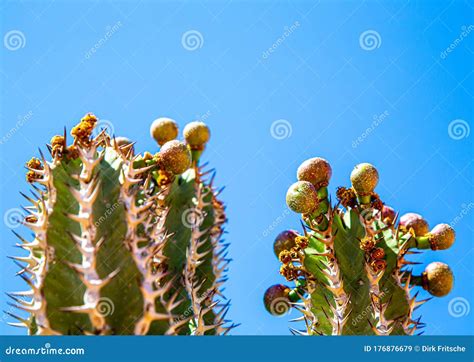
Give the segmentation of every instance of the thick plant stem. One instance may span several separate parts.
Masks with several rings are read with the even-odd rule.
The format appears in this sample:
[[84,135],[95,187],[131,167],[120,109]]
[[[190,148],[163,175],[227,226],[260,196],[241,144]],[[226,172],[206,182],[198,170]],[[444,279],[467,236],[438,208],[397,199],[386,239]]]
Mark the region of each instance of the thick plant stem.
[[[226,334],[234,327],[224,318],[230,303],[223,303],[222,287],[228,260],[224,251],[226,246],[221,239],[226,216],[213,182],[205,179],[207,173],[197,166],[197,162],[209,137],[209,132],[202,122],[188,129],[189,144],[175,140],[177,129],[172,120],[164,119],[154,123],[152,135],[158,138],[161,149],[155,154],[134,155],[134,145],[124,137],[113,138],[104,131],[93,137],[93,130],[98,119],[89,113],[72,129],[73,143],[68,146],[66,136],[53,136],[50,147],[52,159],[49,163],[41,153],[41,160],[34,158],[27,163],[27,180],[37,192],[26,199],[33,204],[26,208],[29,214],[23,223],[35,233],[31,242],[17,235],[28,255],[14,258],[21,268],[20,274],[31,289],[24,292],[9,293],[17,308],[27,313],[27,317],[10,313],[18,321],[12,325],[27,328],[29,335],[65,334],[110,335],[127,335]],[[200,216],[195,224],[189,224],[187,217],[190,211]]]

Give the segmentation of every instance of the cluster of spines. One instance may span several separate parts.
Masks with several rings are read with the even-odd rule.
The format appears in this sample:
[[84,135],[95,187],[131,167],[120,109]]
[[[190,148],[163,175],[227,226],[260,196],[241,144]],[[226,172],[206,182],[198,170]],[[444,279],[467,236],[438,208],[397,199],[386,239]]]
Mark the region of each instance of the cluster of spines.
[[[55,201],[56,196],[55,192],[51,192],[46,198],[44,191],[35,185],[35,191],[31,191],[33,198],[21,193],[24,198],[32,204],[24,208],[27,215],[22,223],[34,232],[34,238],[31,242],[27,240],[14,231],[14,233],[20,241],[16,246],[27,251],[28,255],[24,257],[11,257],[15,262],[19,266],[20,270],[17,274],[26,282],[30,290],[19,292],[6,293],[17,304],[10,304],[12,307],[17,308],[29,314],[35,314],[35,325],[32,325],[32,320],[18,316],[10,312],[5,312],[18,321],[9,324],[18,327],[26,327],[30,329],[36,328],[39,333],[48,334],[55,334],[55,331],[51,329],[46,313],[46,304],[42,296],[41,287],[48,267],[49,259],[46,242],[46,226],[48,223],[48,218],[52,210],[52,205]],[[26,179],[30,182],[37,182],[42,185],[47,189],[53,189],[53,179],[51,169],[45,161],[44,155],[40,152],[43,162],[42,166],[40,159],[33,159],[28,162],[26,166],[28,170]]]
[[[374,190],[378,182],[378,173],[374,166],[366,163],[357,165],[351,175],[352,188],[337,188],[338,203],[333,209],[327,195],[327,188],[332,172],[328,162],[321,158],[313,158],[304,162],[299,168],[297,174],[299,181],[290,186],[287,195],[287,203],[290,209],[302,215],[304,236],[290,230],[279,233],[274,244],[274,250],[282,265],[279,272],[289,281],[295,280],[297,285],[293,289],[280,284],[272,286],[267,290],[264,300],[267,310],[273,314],[283,314],[291,305],[304,314],[295,321],[305,320],[306,329],[302,331],[291,328],[293,334],[374,334],[378,335],[399,334],[412,334],[425,325],[413,317],[413,311],[429,299],[417,300],[418,292],[412,297],[410,292],[417,284],[436,296],[444,296],[452,289],[453,277],[448,265],[440,263],[431,263],[421,276],[415,277],[406,267],[414,263],[406,260],[405,255],[420,253],[413,248],[439,250],[448,249],[454,241],[454,231],[448,224],[440,224],[429,232],[428,225],[419,215],[411,213],[401,217],[397,227],[397,216],[392,208],[384,205]],[[286,308],[274,309],[275,300],[286,301]],[[368,318],[359,310],[363,307],[370,310]],[[354,297],[354,291],[367,297],[361,300]],[[347,324],[349,320],[356,326],[353,331]]]
[[[208,185],[201,179],[208,173],[202,173],[200,169],[195,168],[195,204],[192,212],[195,218],[204,218],[191,225],[191,239],[187,252],[186,265],[184,271],[184,286],[190,298],[190,303],[194,318],[192,322],[192,333],[197,335],[214,334],[227,334],[235,325],[224,327],[228,321],[225,319],[231,302],[224,303],[214,297],[224,298],[222,291],[222,286],[226,279],[225,273],[228,267],[229,261],[226,251],[228,244],[223,243],[221,239],[224,232],[224,225],[226,219],[223,205],[216,197],[213,187],[214,174]],[[210,282],[204,275],[200,275],[199,267],[207,262],[211,264],[214,281]],[[206,209],[213,209],[214,217],[214,224],[205,226]]]
[[[165,273],[159,264],[165,260],[162,252],[165,243],[169,237],[164,228],[164,221],[167,213],[159,207],[158,201],[164,191],[151,196],[149,188],[150,179],[145,180],[142,172],[137,172],[131,163],[124,165],[123,187],[121,189],[121,199],[124,205],[127,229],[126,234],[126,241],[136,265],[143,277],[140,287],[143,299],[143,313],[134,327],[134,334],[139,335],[147,334],[153,322],[160,321],[164,322],[167,327],[165,334],[175,334],[175,328],[180,326],[172,323],[174,317],[172,311],[183,301],[177,300],[177,294],[172,295],[170,299],[165,301],[165,295],[170,291],[171,283],[163,283]],[[153,166],[146,166],[141,169],[148,170]],[[150,214],[149,210],[155,211]]]
[[[189,334],[226,334],[236,325],[226,326],[228,322],[225,318],[229,304],[214,300],[216,295],[222,296],[221,288],[229,260],[225,251],[228,245],[221,240],[226,219],[223,205],[218,199],[212,181],[207,185],[200,180],[205,174],[197,163],[209,136],[209,129],[201,122],[193,122],[184,129],[187,144],[175,140],[178,128],[171,119],[159,119],[152,124],[151,133],[162,148],[155,156],[149,154],[134,156],[134,146],[126,137],[112,138],[103,130],[97,137],[91,137],[98,118],[88,113],[71,132],[74,140],[73,145],[67,146],[66,136],[54,136],[48,148],[53,158],[53,162],[47,162],[40,150],[41,160],[34,158],[27,163],[27,180],[39,194],[27,199],[34,205],[25,209],[29,213],[23,223],[35,233],[35,239],[30,243],[17,234],[22,242],[19,246],[29,251],[29,256],[12,258],[23,268],[19,273],[30,287],[29,292],[7,293],[16,302],[15,306],[30,314],[26,318],[7,312],[20,322],[12,325],[28,328],[30,334]],[[101,182],[110,183],[109,188],[119,190],[114,200],[123,210],[125,230],[122,243],[130,254],[138,273],[140,297],[133,296],[143,301],[142,311],[134,321],[133,328],[118,331],[109,327],[101,306],[101,292],[111,280],[116,279],[122,266],[105,274],[97,270],[97,257],[108,235],[99,235],[97,221],[94,217],[95,202],[101,190]],[[55,233],[47,219],[55,210],[57,198],[64,194],[64,186],[77,203],[77,209],[60,215],[77,224],[75,230],[65,230],[81,255],[81,260],[60,260],[76,273],[82,283],[83,303],[60,308],[57,312],[87,315],[88,319],[82,326],[68,325],[57,331],[51,327],[44,282],[51,262],[56,263],[53,247],[48,244],[48,233]],[[171,274],[167,269],[167,261],[171,256],[165,254],[165,246],[173,241],[173,233],[166,229],[168,212],[173,203],[168,198],[177,182],[173,181],[187,170],[195,174],[194,184],[198,208],[210,207],[215,215],[207,229],[201,231],[194,224],[185,269]],[[198,280],[195,269],[207,258],[215,277],[212,281]],[[104,160],[108,156],[107,167],[119,169],[115,179],[108,179],[97,166]],[[193,301],[192,312],[183,316],[178,308],[190,297]],[[69,176],[58,185],[54,185],[53,170]],[[204,243],[204,235],[209,238],[210,248],[204,254],[198,251]],[[74,171],[61,161],[80,159]],[[209,286],[204,292],[198,293],[206,281]]]

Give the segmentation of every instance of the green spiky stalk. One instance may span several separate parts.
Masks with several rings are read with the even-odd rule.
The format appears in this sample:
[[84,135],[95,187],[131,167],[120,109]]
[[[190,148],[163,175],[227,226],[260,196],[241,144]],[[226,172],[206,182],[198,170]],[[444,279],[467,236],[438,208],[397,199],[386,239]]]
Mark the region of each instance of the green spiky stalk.
[[449,293],[453,284],[453,275],[448,266],[441,263],[431,263],[420,276],[414,276],[408,268],[413,263],[406,259],[407,255],[420,253],[420,249],[448,249],[454,241],[454,231],[449,225],[441,224],[429,231],[427,223],[418,214],[406,214],[397,224],[397,216],[391,208],[384,205],[374,190],[378,182],[378,172],[371,164],[358,164],[351,175],[352,188],[337,188],[338,204],[332,207],[327,190],[332,170],[325,159],[314,158],[304,162],[298,170],[298,182],[291,186],[287,195],[287,204],[294,211],[302,214],[304,233],[300,235],[292,230],[282,232],[275,240],[274,249],[277,256],[282,263],[280,273],[289,281],[296,281],[293,288],[278,284],[269,288],[265,294],[264,303],[269,312],[275,315],[285,314],[291,306],[302,312],[302,317],[295,320],[305,322],[305,330],[290,329],[294,334],[317,335],[411,335],[424,324],[413,316],[414,310],[428,300],[417,300],[418,292],[412,297],[411,292],[415,286],[421,286],[435,296],[443,296]]
[[[32,242],[20,237],[20,246],[28,252],[27,257],[14,257],[22,267],[20,274],[30,288],[27,292],[8,293],[26,316],[12,314],[19,322],[12,325],[26,327],[31,335],[108,334],[124,335],[226,334],[232,327],[224,317],[229,305],[222,303],[221,289],[228,261],[221,238],[226,220],[223,204],[219,201],[212,181],[199,165],[199,158],[190,156],[197,146],[204,150],[205,141],[198,145],[173,140],[177,134],[160,143],[162,149],[156,154],[134,155],[133,143],[123,138],[114,139],[104,130],[94,137],[92,132],[97,122],[95,116],[88,114],[72,129],[73,143],[67,146],[66,136],[54,136],[49,147],[53,159],[48,162],[41,152],[41,160],[33,159],[27,163],[27,179],[36,191],[28,200],[33,204],[25,209],[30,213],[23,223],[35,233]],[[160,127],[155,133],[164,133]]]

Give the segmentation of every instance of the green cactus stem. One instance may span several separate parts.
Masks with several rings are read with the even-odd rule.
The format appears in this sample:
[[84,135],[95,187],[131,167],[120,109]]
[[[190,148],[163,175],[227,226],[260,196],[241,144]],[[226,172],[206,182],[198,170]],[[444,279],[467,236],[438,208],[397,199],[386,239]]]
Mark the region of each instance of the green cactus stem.
[[[441,250],[449,248],[453,244],[455,237],[454,231],[449,225],[441,224],[429,231],[426,221],[416,213],[403,216],[398,224],[395,211],[383,203],[374,191],[379,179],[378,169],[367,163],[357,165],[351,175],[352,186],[348,188],[339,187],[336,194],[339,202],[334,207],[330,202],[326,186],[331,175],[329,163],[321,158],[313,158],[304,162],[298,170],[299,182],[290,186],[287,196],[288,208],[303,215],[303,231],[300,235],[293,231],[281,232],[275,240],[274,249],[281,263],[280,274],[288,280],[296,282],[294,287],[278,285],[265,294],[265,305],[268,310],[277,298],[286,298],[288,303],[303,314],[296,321],[305,321],[305,328],[301,330],[291,328],[292,334],[311,335],[411,335],[424,325],[412,315],[415,309],[428,300],[417,300],[418,293],[412,296],[410,291],[418,285],[437,297],[448,294],[454,283],[453,274],[447,265],[440,263],[431,263],[420,276],[414,276],[408,268],[413,262],[406,260],[409,255],[418,253],[423,249]],[[299,298],[298,302],[290,299],[290,291]],[[310,181],[316,181],[317,190],[312,190]]]
[[[203,334],[226,334],[234,327],[225,318],[229,305],[224,299],[221,291],[229,261],[226,252],[227,245],[222,240],[226,218],[224,209],[209,173],[204,171],[197,160],[192,161],[189,145],[175,140],[173,123],[165,122],[166,134],[158,139],[162,149],[154,155],[147,153],[135,156],[133,143],[125,138],[114,138],[103,131],[94,137],[92,133],[98,119],[89,113],[70,131],[74,141],[68,146],[66,135],[54,136],[48,146],[52,159],[48,162],[44,155],[27,163],[27,179],[35,191],[28,199],[31,204],[23,224],[34,232],[32,242],[20,236],[20,245],[29,255],[14,258],[21,266],[20,274],[30,288],[26,292],[9,293],[20,313],[11,315],[19,321],[13,325],[27,328],[30,335],[90,335]],[[154,136],[160,130],[152,129]]]

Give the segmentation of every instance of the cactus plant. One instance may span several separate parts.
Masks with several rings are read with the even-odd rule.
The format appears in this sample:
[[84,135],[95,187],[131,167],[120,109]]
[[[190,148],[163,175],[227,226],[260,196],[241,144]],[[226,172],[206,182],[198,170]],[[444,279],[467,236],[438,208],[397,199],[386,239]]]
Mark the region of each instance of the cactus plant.
[[93,132],[98,120],[93,114],[87,114],[71,131],[73,142],[68,146],[66,134],[54,136],[48,146],[52,159],[48,162],[40,150],[41,159],[34,158],[27,163],[27,181],[33,186],[32,197],[24,195],[31,205],[25,208],[28,213],[23,223],[35,234],[32,241],[17,235],[21,242],[17,245],[28,252],[27,256],[12,257],[21,268],[19,274],[30,287],[26,292],[8,293],[21,313],[9,313],[19,321],[13,325],[27,328],[30,335],[71,334],[137,334],[195,335],[226,334],[234,327],[225,318],[230,302],[225,302],[221,291],[228,263],[226,245],[222,240],[226,218],[224,207],[213,184],[214,173],[199,166],[199,158],[209,137],[209,129],[202,123],[190,143],[175,140],[179,128],[171,119],[160,119],[154,122],[150,132],[162,148],[155,154],[134,155],[133,144],[125,137],[114,138],[105,131]]
[[273,248],[281,263],[280,273],[289,281],[295,281],[294,287],[279,284],[271,286],[265,294],[264,304],[271,314],[280,315],[288,312],[290,305],[303,314],[294,321],[304,321],[305,329],[290,328],[293,334],[316,335],[412,335],[423,326],[419,318],[415,319],[414,310],[429,299],[417,300],[418,292],[411,296],[412,289],[419,285],[433,295],[440,297],[449,293],[453,284],[453,275],[448,265],[437,262],[429,264],[421,275],[415,276],[409,268],[411,264],[419,264],[406,260],[410,254],[418,254],[423,249],[441,250],[449,248],[455,240],[454,230],[448,224],[440,224],[429,231],[428,223],[419,215],[411,213],[401,217],[398,223],[395,211],[390,207],[385,205],[374,191],[379,179],[378,171],[373,165],[366,163],[357,165],[351,173],[352,188],[339,187],[336,194],[339,203],[332,205],[327,189],[332,172],[328,162],[321,158],[313,158],[304,162],[297,171],[298,181],[290,187],[286,197],[288,207],[302,216],[303,232],[299,234],[292,230],[284,231],[277,236]]

